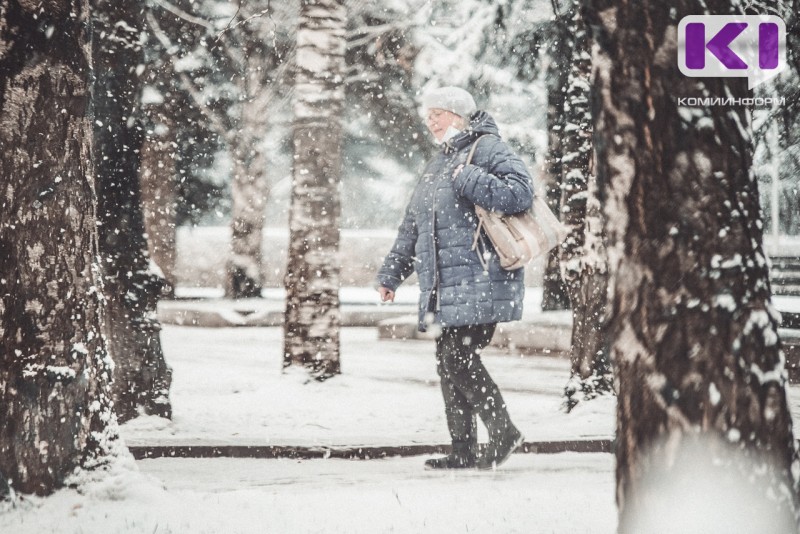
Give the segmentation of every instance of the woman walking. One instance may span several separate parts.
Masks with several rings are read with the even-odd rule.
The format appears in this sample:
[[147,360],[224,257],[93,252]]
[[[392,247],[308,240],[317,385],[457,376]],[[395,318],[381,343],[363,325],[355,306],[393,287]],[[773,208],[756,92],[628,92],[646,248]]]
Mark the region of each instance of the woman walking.
[[[532,180],[524,164],[501,139],[495,122],[487,112],[476,110],[474,99],[467,91],[456,87],[443,87],[430,92],[423,99],[427,127],[442,148],[427,164],[408,205],[395,242],[378,273],[378,290],[383,301],[393,301],[395,289],[415,270],[418,274],[421,293],[419,303],[419,329],[435,328],[438,334],[436,341],[437,371],[441,379],[447,422],[453,446],[451,455],[425,461],[426,469],[475,468],[490,469],[502,464],[523,441],[523,436],[511,421],[500,391],[481,362],[480,353],[490,342],[497,323],[521,319],[524,290],[524,269],[509,271],[502,269],[491,242],[483,235],[475,242],[477,223],[474,205],[509,214],[528,211],[533,201]],[[478,456],[476,414],[487,427],[490,440],[484,453]],[[466,162],[469,152],[477,141],[471,163]]]

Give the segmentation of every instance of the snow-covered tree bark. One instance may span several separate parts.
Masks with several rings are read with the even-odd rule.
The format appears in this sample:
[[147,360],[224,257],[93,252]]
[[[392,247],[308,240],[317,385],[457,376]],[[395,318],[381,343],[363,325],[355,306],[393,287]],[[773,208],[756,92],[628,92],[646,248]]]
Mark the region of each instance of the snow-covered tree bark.
[[102,333],[102,280],[97,262],[98,252],[94,185],[91,153],[92,129],[89,119],[89,0],[52,0],[45,4],[32,2],[0,2],[0,477],[9,480],[15,491],[44,495],[63,485],[76,468],[97,466],[104,461],[118,432],[111,406],[111,363]]
[[95,142],[93,152],[97,176],[99,242],[108,308],[106,328],[110,352],[115,363],[113,386],[116,412],[121,422],[136,417],[140,412],[167,417],[171,416],[169,393],[171,371],[165,361],[160,342],[160,325],[156,316],[156,307],[163,281],[149,266],[139,183],[139,161],[143,132],[138,116],[141,86],[140,77],[144,59],[140,39],[144,7],[136,0],[92,0],[94,27],[92,44],[95,66],[93,101]]
[[800,0],[786,1],[786,3],[789,7],[787,11],[790,15],[786,20],[787,28],[787,50],[788,60],[796,74],[800,74]]
[[285,279],[286,303],[284,342],[284,366],[295,364],[304,365],[319,381],[340,373],[339,348],[340,311],[339,306],[339,186],[341,170],[341,119],[344,97],[343,73],[344,69],[346,11],[343,0],[302,0],[297,42],[297,66],[294,109],[294,162],[288,262]]
[[[747,97],[744,78],[689,78],[678,72],[677,25],[686,15],[736,13],[735,4],[728,0],[682,0],[670,3],[655,1],[583,0],[595,43],[593,108],[598,179],[605,210],[610,278],[609,333],[618,391],[616,452],[617,464],[617,494],[621,532],[633,532],[632,519],[660,497],[642,482],[655,472],[669,474],[684,462],[681,452],[688,442],[713,438],[705,468],[720,464],[725,472],[740,471],[773,502],[767,506],[775,517],[796,513],[798,498],[796,451],[786,393],[786,376],[763,248],[758,193],[751,167],[747,109],[743,106],[679,107],[678,97]],[[725,448],[732,448],[749,460],[746,464],[732,458]]]
[[[565,123],[563,111],[565,102],[571,53],[569,49],[569,26],[566,16],[561,12],[558,1],[552,2],[555,17],[550,58],[547,73],[547,121],[548,145],[543,182],[547,202],[553,212],[561,218],[561,203],[563,143]],[[554,249],[548,255],[545,266],[543,286],[542,310],[547,311],[564,310],[569,308],[570,302],[561,274],[558,249]]]
[[590,106],[590,80],[591,68],[590,41],[585,23],[579,13],[579,0],[574,0],[566,15],[570,22],[568,46],[572,51],[572,62],[568,76],[564,110],[564,134],[561,143],[562,221],[570,227],[570,233],[560,249],[559,265],[570,301],[573,319],[571,350],[571,377],[565,388],[566,406],[569,411],[582,399],[587,400],[612,391],[613,383],[610,362],[606,355],[602,324],[606,302],[607,272],[602,236],[602,221],[596,181],[592,167],[592,120]]

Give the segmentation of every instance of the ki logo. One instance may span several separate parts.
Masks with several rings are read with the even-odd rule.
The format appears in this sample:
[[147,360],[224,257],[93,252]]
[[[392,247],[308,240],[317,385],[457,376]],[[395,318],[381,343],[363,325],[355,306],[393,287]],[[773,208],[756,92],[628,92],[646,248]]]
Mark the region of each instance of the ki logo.
[[770,15],[695,15],[684,17],[680,22],[678,28],[678,63],[680,71],[686,76],[695,77],[747,77],[750,89],[778,75],[786,66],[786,28],[782,18]]

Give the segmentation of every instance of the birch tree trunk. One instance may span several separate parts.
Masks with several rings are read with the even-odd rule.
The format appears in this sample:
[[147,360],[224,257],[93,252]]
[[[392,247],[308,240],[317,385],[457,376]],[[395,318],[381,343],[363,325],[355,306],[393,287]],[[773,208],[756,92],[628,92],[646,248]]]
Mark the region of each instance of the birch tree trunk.
[[560,249],[559,265],[570,301],[573,319],[571,350],[571,377],[565,388],[566,405],[568,412],[582,399],[587,400],[612,391],[613,383],[610,363],[606,355],[605,342],[602,330],[607,288],[607,271],[602,236],[602,222],[596,182],[592,167],[592,120],[590,106],[590,79],[591,69],[590,40],[586,26],[579,12],[579,0],[573,0],[567,15],[571,30],[568,34],[568,48],[572,50],[572,60],[568,78],[564,110],[564,135],[561,143],[563,155],[561,164],[562,198],[562,221],[570,227],[570,233]]
[[[678,97],[747,97],[744,78],[688,78],[677,70],[677,25],[687,15],[736,12],[731,1],[682,0],[668,4],[658,1],[584,0],[596,44],[593,110],[599,181],[604,202],[610,273],[609,333],[618,391],[616,454],[620,532],[636,532],[635,517],[661,500],[658,491],[644,482],[654,476],[664,479],[687,463],[683,453],[689,444],[708,439],[701,468],[718,472],[722,479],[738,472],[742,491],[752,486],[759,494],[746,511],[720,503],[726,516],[742,518],[759,509],[777,521],[796,518],[798,498],[798,464],[785,388],[787,382],[763,248],[757,184],[752,173],[746,107],[734,105],[679,107]],[[690,483],[703,476],[689,474]],[[763,531],[778,532],[765,525]]]
[[116,420],[111,408],[111,363],[102,333],[102,281],[97,261],[98,249],[91,156],[92,131],[88,115],[90,55],[89,39],[89,0],[51,0],[45,7],[33,2],[0,2],[0,478],[8,480],[16,491],[46,495],[63,485],[76,468],[103,464],[118,437]]
[[340,312],[339,307],[339,223],[340,211],[339,192],[341,169],[342,110],[344,99],[344,63],[346,12],[343,0],[302,0],[298,34],[293,136],[294,152],[293,183],[287,272],[284,281],[287,296],[284,341],[284,367],[294,364],[304,365],[320,381],[340,373],[339,347]]
[[160,294],[166,298],[173,298],[177,281],[175,274],[176,252],[176,226],[177,188],[175,159],[176,155],[176,146],[175,123],[163,109],[151,109],[147,111],[151,118],[151,129],[146,132],[142,147],[139,173],[142,196],[142,207],[150,257],[160,270],[166,283]]
[[163,282],[149,267],[139,184],[139,157],[143,136],[137,115],[141,84],[137,68],[144,63],[143,53],[139,39],[143,22],[143,12],[139,1],[133,0],[93,0],[92,6],[95,22],[93,52],[95,61],[94,126],[95,141],[93,154],[97,167],[99,241],[108,307],[107,333],[110,351],[115,363],[114,376],[115,409],[121,422],[130,419],[141,413],[171,417],[169,391],[171,372],[165,361],[160,342],[160,325],[156,316],[157,303]]
[[265,53],[256,46],[246,49],[245,72],[242,90],[246,97],[242,107],[241,125],[236,136],[236,145],[233,149],[234,162],[234,174],[231,186],[232,194],[232,252],[228,268],[227,295],[232,298],[260,297],[262,288],[262,248],[266,201],[269,194],[266,171],[267,164],[260,144],[266,132],[268,112],[267,99],[269,92],[265,86]]

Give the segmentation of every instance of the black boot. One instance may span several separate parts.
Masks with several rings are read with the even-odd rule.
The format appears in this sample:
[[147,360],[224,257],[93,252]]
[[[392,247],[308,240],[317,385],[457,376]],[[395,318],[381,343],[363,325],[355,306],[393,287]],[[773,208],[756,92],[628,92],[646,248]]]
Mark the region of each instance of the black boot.
[[477,446],[472,444],[465,446],[461,446],[454,444],[452,452],[446,456],[432,459],[426,460],[424,464],[426,469],[432,470],[437,469],[468,469],[476,467],[477,455]]
[[492,438],[485,451],[476,462],[477,469],[494,469],[506,461],[510,456],[524,441],[524,437],[515,426],[510,425],[504,432],[495,438]]

